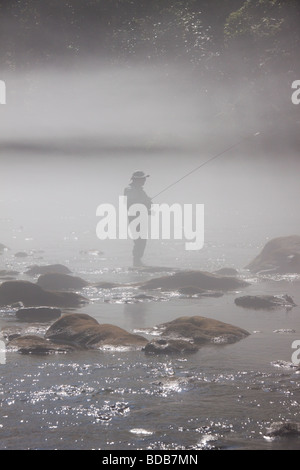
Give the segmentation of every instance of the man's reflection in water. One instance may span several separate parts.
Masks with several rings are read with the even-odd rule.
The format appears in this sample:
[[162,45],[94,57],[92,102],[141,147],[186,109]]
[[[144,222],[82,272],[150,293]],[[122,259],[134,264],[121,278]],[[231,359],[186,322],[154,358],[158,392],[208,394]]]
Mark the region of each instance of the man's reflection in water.
[[124,315],[126,315],[126,318],[130,319],[130,326],[132,329],[141,328],[145,328],[149,326],[146,322],[147,314],[149,310],[148,302],[146,300],[145,302],[141,301],[142,302],[129,303],[125,303],[124,306]]

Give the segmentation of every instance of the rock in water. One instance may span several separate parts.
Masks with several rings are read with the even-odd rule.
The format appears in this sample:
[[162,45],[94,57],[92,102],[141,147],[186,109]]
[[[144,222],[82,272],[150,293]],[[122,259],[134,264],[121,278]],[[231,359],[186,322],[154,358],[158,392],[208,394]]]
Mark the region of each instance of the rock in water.
[[66,274],[70,274],[71,272],[69,268],[63,265],[59,264],[55,264],[51,265],[41,266],[35,265],[30,267],[25,273],[26,274],[32,276],[51,273]]
[[62,316],[62,318],[53,323],[47,331],[45,337],[53,342],[73,344],[82,347],[92,349],[99,349],[106,346],[121,347],[132,347],[140,349],[147,343],[147,339],[139,335],[129,333],[125,330],[114,325],[106,324],[100,324],[91,316],[84,314],[70,314]]
[[78,345],[85,346],[87,342],[92,342],[94,337],[98,337],[97,336],[96,330],[99,324],[96,319],[88,315],[84,314],[69,314],[65,315],[50,326],[46,333],[46,338],[56,342],[64,342],[73,343]]
[[159,289],[167,291],[168,290],[178,290],[187,287],[196,289],[225,291],[239,289],[247,286],[250,284],[235,277],[223,276],[207,272],[197,271],[185,271],[183,272],[178,272],[172,275],[151,279],[142,284],[140,287],[144,289]]
[[30,322],[46,322],[60,318],[61,314],[61,310],[57,308],[49,307],[37,307],[35,308],[24,308],[20,309],[16,312],[16,316],[19,321]]
[[81,289],[89,285],[85,280],[79,277],[72,276],[68,274],[56,273],[49,273],[41,275],[38,279],[37,284],[41,287],[48,290],[60,290],[77,289]]
[[300,274],[300,236],[294,234],[293,236],[283,237],[273,239],[268,242],[260,253],[251,263],[245,267],[254,273],[265,272],[270,272],[282,274],[292,273],[296,273]]
[[163,338],[177,338],[191,341],[198,346],[209,343],[220,344],[229,343],[233,343],[249,336],[249,332],[240,328],[217,320],[199,316],[192,316],[190,317],[180,317],[167,323],[159,325],[158,329],[161,329]]
[[200,348],[188,341],[177,339],[169,339],[161,338],[149,342],[143,349],[145,353],[150,355],[163,354],[169,355],[184,354],[188,354],[197,352]]
[[206,290],[196,287],[192,286],[186,286],[178,289],[178,291],[182,294],[190,296],[201,294],[203,294],[207,292]]
[[17,302],[22,302],[25,307],[46,306],[73,308],[79,307],[88,302],[84,297],[72,292],[57,292],[44,290],[39,286],[27,281],[9,281],[1,283],[0,287],[0,305],[3,306],[11,305]]
[[188,354],[197,352],[201,346],[210,344],[221,345],[234,343],[250,335],[247,331],[235,326],[221,322],[216,320],[198,316],[181,317],[167,323],[159,325],[156,329],[156,334],[160,331],[160,337],[149,342],[143,349],[146,354],[163,354],[167,355],[174,354]]
[[296,306],[296,305],[291,297],[287,295],[280,296],[264,295],[259,295],[255,296],[245,296],[239,297],[235,299],[235,305],[250,309],[259,310],[263,309],[267,310],[271,310],[277,308],[292,308]]
[[265,435],[268,437],[299,437],[300,435],[300,423],[294,422],[275,422],[271,424],[270,428],[268,428]]
[[22,334],[22,327],[10,326],[9,327],[5,327],[1,329],[0,334],[0,338],[5,340],[7,341],[11,341],[11,340],[21,336]]
[[55,353],[64,353],[76,350],[72,345],[66,345],[53,343],[41,337],[32,335],[18,337],[9,341],[6,347],[8,351],[13,351],[18,352],[22,354],[34,354],[41,355]]

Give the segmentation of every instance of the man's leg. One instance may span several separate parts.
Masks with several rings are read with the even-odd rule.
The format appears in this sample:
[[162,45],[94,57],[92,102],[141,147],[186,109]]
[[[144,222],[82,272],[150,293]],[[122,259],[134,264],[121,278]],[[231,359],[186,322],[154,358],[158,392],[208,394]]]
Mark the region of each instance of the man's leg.
[[134,240],[133,253],[133,265],[136,266],[142,266],[143,264],[141,260],[141,259],[143,256],[146,246],[146,239],[139,238],[136,240]]

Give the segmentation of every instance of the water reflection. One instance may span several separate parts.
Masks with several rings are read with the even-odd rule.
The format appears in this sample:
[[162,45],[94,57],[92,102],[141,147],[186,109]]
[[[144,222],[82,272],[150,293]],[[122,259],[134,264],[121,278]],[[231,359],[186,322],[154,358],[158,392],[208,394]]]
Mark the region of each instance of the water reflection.
[[147,313],[149,313],[149,306],[147,302],[139,302],[137,303],[128,303],[124,304],[123,312],[128,320],[129,327],[132,329],[136,328],[137,326],[140,328],[147,328],[149,321]]

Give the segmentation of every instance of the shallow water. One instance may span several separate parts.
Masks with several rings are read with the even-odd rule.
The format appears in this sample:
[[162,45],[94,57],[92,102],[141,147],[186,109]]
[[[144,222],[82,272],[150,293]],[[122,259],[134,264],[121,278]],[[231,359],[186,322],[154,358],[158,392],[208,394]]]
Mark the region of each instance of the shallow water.
[[[128,330],[141,332],[150,338],[147,328],[184,315],[201,315],[232,323],[248,330],[252,335],[233,345],[204,347],[195,354],[184,357],[148,357],[141,351],[88,351],[42,357],[21,355],[14,353],[6,353],[6,364],[1,365],[0,394],[0,432],[2,449],[205,449],[300,449],[300,442],[297,438],[266,440],[263,435],[271,422],[284,420],[299,421],[300,377],[291,363],[291,343],[300,337],[300,306],[289,311],[279,310],[269,312],[248,310],[235,306],[234,299],[241,292],[232,292],[218,298],[188,298],[174,294],[146,293],[155,297],[138,302],[133,296],[140,292],[135,288],[100,289],[86,288],[80,291],[91,299],[90,304],[79,310],[95,317],[99,322],[116,324]],[[45,254],[41,264],[59,261],[72,267],[73,272],[91,281],[102,279],[129,283],[161,274],[146,273],[123,266],[117,269],[111,266],[114,260],[104,255],[79,255],[64,260],[58,248],[57,253]],[[242,291],[249,293],[287,293],[300,305],[299,280],[296,275],[275,278],[251,278],[252,285]],[[32,258],[17,260],[9,251],[3,255],[6,264],[20,271],[25,266],[34,264]],[[15,324],[14,313],[2,308],[0,323],[2,327]],[[249,274],[243,270],[242,276],[249,279]],[[207,253],[207,269],[211,258]],[[32,279],[22,274],[19,278]],[[284,329],[289,332],[273,332]]]
[[[211,181],[201,180],[202,201],[194,186],[185,185],[184,202],[206,202],[205,246],[199,253],[185,251],[183,241],[152,241],[148,243],[145,262],[151,265],[213,271],[224,266],[237,268],[241,276],[252,284],[239,292],[226,293],[221,297],[190,298],[174,293],[145,292],[151,299],[135,299],[140,292],[137,288],[97,289],[90,287],[79,292],[90,298],[90,303],[77,311],[91,315],[101,323],[111,323],[149,337],[149,328],[181,316],[200,315],[230,323],[250,331],[250,336],[233,345],[204,347],[195,354],[184,357],[148,357],[141,351],[86,351],[40,357],[6,353],[6,363],[0,365],[0,449],[9,449],[296,449],[300,448],[300,438],[268,440],[263,437],[270,423],[278,421],[300,421],[300,375],[291,364],[292,341],[300,339],[300,276],[252,277],[243,267],[254,258],[269,238],[300,232],[295,204],[288,205],[289,198],[296,201],[299,188],[293,185],[296,172],[283,182],[283,174],[274,175],[274,188],[281,181],[282,194],[266,193],[264,174],[257,178],[258,168],[251,169],[255,182],[255,202],[251,190],[254,183],[249,172],[240,178],[237,186],[233,186],[234,176],[229,168],[227,175],[214,198],[215,186],[210,189]],[[50,164],[44,180],[40,179],[42,164],[22,180],[23,164],[18,160],[18,174],[14,181],[14,165],[6,168],[6,182],[15,181],[16,194],[8,194],[0,202],[3,216],[1,221],[2,241],[12,249],[0,256],[1,269],[14,269],[19,272],[18,279],[36,280],[23,274],[30,265],[60,263],[69,267],[73,273],[91,282],[109,281],[128,284],[159,276],[161,272],[148,273],[130,268],[131,242],[100,242],[95,235],[96,220],[95,209],[100,202],[108,202],[115,189],[108,188],[105,201],[101,187],[96,190],[93,185],[100,175],[109,182],[113,166],[111,161],[94,162],[91,170],[86,163],[78,162],[75,190],[66,177],[66,171],[72,175],[72,165],[63,162],[54,180]],[[243,292],[250,294],[290,294],[298,306],[288,311],[281,309],[269,312],[244,309],[235,305],[234,298]],[[0,312],[0,328],[16,325],[14,312],[3,308]],[[77,190],[86,196],[74,210],[66,203],[60,206],[63,195],[71,200]],[[170,165],[170,173],[158,175],[157,186],[175,178],[175,168]],[[176,174],[195,166],[195,158],[190,161],[181,161]],[[44,185],[49,192],[48,199],[37,202],[36,189],[44,196]],[[137,157],[127,161],[128,168],[139,168]],[[80,186],[80,169],[91,190]],[[27,251],[28,258],[14,258],[16,251]],[[248,180],[243,199],[235,198]],[[57,187],[53,198],[51,191],[54,181]],[[227,188],[232,187],[232,194],[225,198]],[[144,162],[155,167],[148,157]],[[124,172],[117,176],[120,185]],[[220,164],[220,173],[227,167]],[[291,187],[291,193],[284,192]]]

